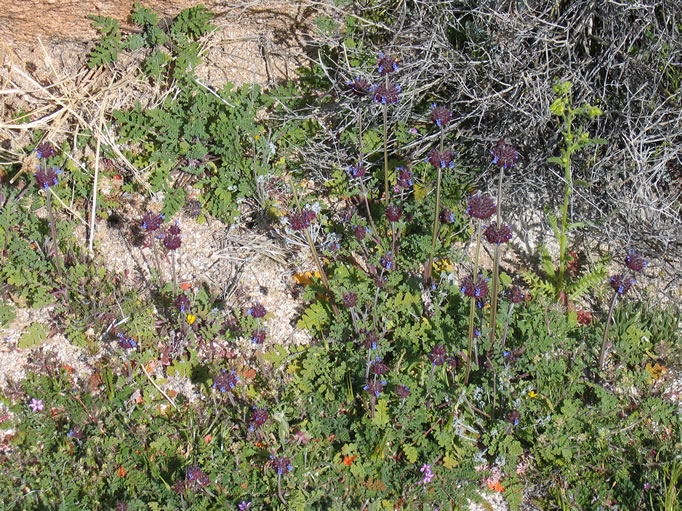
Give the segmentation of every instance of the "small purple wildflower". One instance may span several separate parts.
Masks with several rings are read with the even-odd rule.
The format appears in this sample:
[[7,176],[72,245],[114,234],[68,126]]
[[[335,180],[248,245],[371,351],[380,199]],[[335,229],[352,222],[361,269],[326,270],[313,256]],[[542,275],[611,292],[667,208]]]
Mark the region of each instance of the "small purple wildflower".
[[392,258],[391,252],[389,251],[386,255],[380,258],[380,263],[382,267],[388,270],[393,270],[394,268],[394,262]]
[[368,228],[361,226],[356,226],[354,230],[354,234],[356,238],[358,241],[362,241],[370,231],[369,230]]
[[365,347],[372,350],[376,350],[378,346],[379,340],[379,335],[375,332],[371,331],[366,334],[364,342]]
[[137,345],[135,341],[131,337],[127,337],[122,333],[117,333],[117,342],[122,349],[134,349]]
[[265,329],[260,328],[262,329],[257,329],[252,332],[251,336],[251,340],[254,344],[258,344],[259,345],[264,343],[265,338],[266,334]]
[[455,222],[455,216],[453,212],[449,209],[447,208],[443,208],[439,216],[440,222],[444,224],[451,224]]
[[174,301],[175,305],[179,312],[184,313],[189,311],[190,305],[190,300],[184,293],[177,296]]
[[28,406],[34,412],[42,411],[44,408],[44,404],[42,399],[40,399],[32,398]]
[[488,294],[488,290],[487,279],[479,277],[475,282],[472,277],[465,277],[462,282],[460,289],[462,293],[469,297],[479,298],[483,298]]
[[208,476],[197,466],[193,466],[186,469],[186,479],[187,485],[195,488],[199,488],[207,486],[210,482]]
[[621,274],[618,274],[610,277],[610,284],[616,293],[621,294],[625,294],[632,286],[632,285],[636,284],[636,280],[632,278],[625,276]]
[[446,362],[447,353],[445,347],[442,345],[437,345],[436,344],[429,355],[429,359],[433,365],[438,366],[442,365]]
[[311,225],[312,220],[316,217],[315,212],[311,210],[307,210],[300,213],[289,213],[288,218],[291,228],[296,231],[302,231]]
[[165,216],[162,214],[157,214],[149,212],[143,216],[142,221],[142,228],[150,232],[158,230],[165,219]]
[[441,151],[438,149],[432,149],[428,155],[427,162],[431,163],[434,167],[447,168],[454,168],[454,153],[449,150],[445,150]]
[[381,75],[385,75],[398,70],[397,57],[390,55],[386,55],[381,51],[377,60],[377,72]]
[[516,410],[513,410],[507,415],[506,420],[512,424],[513,426],[517,426],[519,424],[520,420],[520,412]]
[[485,220],[489,218],[496,210],[496,205],[492,198],[486,195],[482,195],[479,193],[471,196],[468,202],[466,213],[472,217]]
[[353,308],[357,305],[358,297],[356,293],[351,291],[351,292],[344,293],[342,296],[342,300],[345,307],[349,308]]
[[625,265],[630,269],[635,272],[639,272],[648,266],[648,262],[639,254],[635,251],[631,249],[632,250],[628,250],[625,260]]
[[387,84],[383,83],[373,88],[374,102],[382,104],[396,104],[399,100],[399,96],[401,89],[399,85],[391,83]]
[[240,380],[240,379],[237,375],[235,370],[228,371],[223,369],[220,375],[216,376],[213,383],[212,388],[217,388],[221,392],[227,392],[228,388],[229,390],[233,389]]
[[377,375],[382,375],[387,373],[391,368],[383,362],[379,356],[376,356],[375,360],[371,362],[371,368],[373,373]]
[[253,317],[254,318],[263,318],[266,314],[266,310],[264,306],[260,303],[259,302],[250,307],[247,313],[248,315]]
[[370,93],[371,85],[369,81],[365,79],[360,77],[356,77],[355,79],[347,82],[348,89],[351,94],[359,97],[366,96]]
[[176,250],[180,248],[182,242],[181,240],[181,236],[178,236],[170,234],[165,234],[163,243],[167,250],[172,251]]
[[521,290],[522,289],[518,286],[513,286],[509,293],[509,298],[512,303],[520,303],[524,301],[525,300],[525,296]]
[[493,164],[498,164],[505,168],[512,167],[516,159],[518,159],[519,155],[514,146],[505,142],[504,138],[501,138],[490,152]]
[[58,183],[57,175],[62,173],[62,170],[56,167],[57,166],[53,166],[46,170],[40,170],[35,173],[34,176],[38,185],[42,188],[46,190],[52,186],[56,186]]
[[50,143],[45,142],[37,145],[35,149],[38,158],[41,159],[45,158],[46,159],[56,154],[56,151]]
[[404,189],[412,188],[413,184],[413,171],[409,170],[402,167],[397,167],[396,169],[398,172],[397,182],[398,186]]
[[424,491],[426,491],[426,485],[430,483],[432,480],[434,476],[431,470],[433,465],[425,464],[421,467],[420,472],[424,474],[423,478],[420,482],[419,485],[420,484],[424,487]]
[[378,397],[383,390],[387,382],[382,380],[383,381],[371,380],[362,388],[372,395]]
[[350,167],[347,172],[353,178],[360,178],[364,176],[366,172],[366,167],[361,163],[359,163],[355,165]]
[[293,467],[291,464],[290,458],[286,457],[275,457],[274,455],[270,455],[270,459],[272,460],[272,466],[279,476],[287,473],[293,471]]
[[409,395],[410,392],[409,389],[406,385],[402,384],[396,387],[395,391],[397,395],[403,399],[406,399]]
[[247,502],[245,501],[243,501],[239,504],[238,509],[240,511],[246,511],[250,509],[252,504],[252,502],[251,501]]
[[269,415],[265,407],[261,409],[254,406],[252,415],[251,420],[249,426],[249,430],[253,431],[267,422]]
[[177,222],[173,224],[168,228],[168,234],[172,235],[173,236],[180,236],[181,234],[181,230],[178,225]]
[[66,436],[69,438],[73,438],[77,440],[81,440],[83,437],[83,435],[81,431],[79,426],[76,426],[70,430],[67,434]]
[[432,122],[441,129],[445,127],[452,119],[452,113],[447,107],[440,105],[432,104],[431,107],[432,108],[430,117]]
[[510,225],[502,224],[499,228],[496,222],[494,222],[485,229],[484,234],[488,242],[499,245],[506,242],[510,241],[512,237],[512,230]]
[[389,205],[386,209],[386,218],[391,222],[397,222],[401,218],[402,212],[401,208],[396,205]]

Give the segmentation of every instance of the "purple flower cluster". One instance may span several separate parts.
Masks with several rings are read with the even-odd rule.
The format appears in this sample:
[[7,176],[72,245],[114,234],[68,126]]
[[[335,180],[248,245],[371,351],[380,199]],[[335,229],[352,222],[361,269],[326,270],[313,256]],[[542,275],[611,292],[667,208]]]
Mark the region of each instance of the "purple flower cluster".
[[398,71],[399,68],[397,62],[397,58],[391,55],[387,55],[381,52],[377,60],[377,72],[381,75],[385,75],[394,72]]
[[440,222],[444,224],[451,224],[455,222],[455,218],[454,214],[451,210],[447,208],[443,208],[440,213],[439,218]]
[[167,249],[171,251],[176,250],[181,247],[181,230],[177,224],[174,224],[169,227],[167,232],[164,236],[164,245]]
[[293,467],[291,464],[290,458],[286,457],[277,457],[273,455],[270,455],[270,459],[272,460],[272,466],[279,476],[287,473],[293,471]]
[[395,265],[390,250],[386,255],[380,258],[380,263],[382,267],[388,270],[392,270],[395,269]]
[[648,266],[648,262],[639,254],[635,251],[631,249],[632,250],[628,250],[625,260],[625,265],[631,270],[635,272],[639,272]]
[[302,212],[298,213],[290,213],[288,216],[289,223],[292,229],[296,231],[302,231],[311,225],[311,222],[315,219],[316,215],[314,211],[308,209]]
[[396,104],[399,100],[399,95],[401,91],[401,87],[397,84],[389,83],[387,84],[383,83],[373,87],[372,92],[373,92],[374,102],[382,104]]
[[436,345],[431,351],[429,355],[429,359],[434,366],[438,366],[442,365],[446,362],[447,356],[447,351],[443,345]]
[[360,97],[367,96],[371,89],[371,85],[369,81],[365,79],[360,77],[356,77],[355,79],[347,82],[348,89],[351,94]]
[[466,296],[476,298],[481,298],[485,297],[488,293],[488,288],[487,279],[480,277],[474,281],[473,277],[465,277],[462,282],[460,288],[461,292]]
[[174,301],[175,305],[179,312],[184,313],[189,311],[190,307],[190,301],[188,297],[183,293],[177,296]]
[[454,168],[454,156],[453,152],[449,150],[445,150],[441,151],[435,148],[430,151],[428,155],[427,162],[431,163],[434,167],[447,168]]
[[375,397],[378,397],[383,390],[385,385],[387,385],[387,381],[383,381],[371,380],[367,384],[363,386],[363,389]]
[[193,466],[186,469],[186,486],[190,487],[190,488],[195,490],[207,486],[210,482],[208,476],[197,466]]
[[251,341],[255,344],[259,345],[263,344],[265,339],[266,333],[265,329],[261,328],[254,330],[251,335]]
[[471,217],[486,220],[496,212],[496,205],[492,198],[486,195],[474,194],[469,199],[466,211]]
[[56,153],[53,147],[50,143],[44,142],[46,143],[41,143],[36,146],[35,150],[38,158],[41,159],[46,159],[56,154]]
[[379,356],[376,356],[375,360],[371,362],[371,368],[373,373],[377,375],[381,375],[385,374],[390,371],[391,367],[385,364]]
[[34,175],[38,186],[46,190],[52,186],[56,186],[58,184],[58,180],[57,175],[62,173],[63,171],[55,166],[53,166],[48,169],[44,170],[38,170]]
[[525,300],[525,296],[521,290],[519,286],[513,286],[510,291],[509,294],[509,298],[512,303],[520,303],[524,301]]
[[505,168],[512,167],[516,159],[518,159],[519,155],[514,146],[505,142],[504,138],[501,138],[490,152],[493,164],[498,164]]
[[636,285],[636,280],[630,277],[626,276],[622,274],[617,274],[610,277],[610,284],[612,288],[616,293],[621,294],[625,294],[635,283]]
[[406,385],[402,384],[396,387],[395,391],[397,395],[403,399],[406,399],[409,395],[410,392],[409,389]]
[[229,390],[233,389],[240,380],[240,379],[237,375],[235,370],[228,371],[223,369],[220,375],[216,376],[213,383],[212,387],[217,389],[221,392],[227,392],[228,388]]
[[368,228],[361,226],[356,226],[353,231],[355,236],[358,241],[362,241],[370,231]]
[[364,176],[366,172],[366,168],[362,163],[358,163],[358,164],[350,167],[347,172],[353,178],[360,178]]
[[431,470],[433,465],[425,464],[421,467],[420,472],[424,474],[422,479],[419,484],[421,484],[424,488],[424,492],[426,489],[426,485],[430,483],[432,480],[434,476]]
[[512,230],[510,225],[503,224],[498,227],[496,222],[494,222],[486,228],[483,234],[489,242],[495,244],[499,245],[506,242],[510,241],[512,237]]
[[149,212],[143,216],[142,221],[142,228],[149,232],[158,230],[164,221],[166,217],[162,214],[158,214]]
[[391,222],[396,222],[401,219],[402,212],[401,208],[396,205],[389,205],[386,209],[386,218]]
[[259,408],[254,406],[252,415],[251,420],[249,424],[249,430],[253,431],[267,422],[269,415],[266,408]]
[[366,334],[364,342],[364,346],[368,349],[375,350],[378,348],[379,340],[379,336],[376,332],[372,331]]
[[117,333],[117,342],[121,348],[127,350],[136,348],[137,344],[131,337],[127,337],[122,333]]
[[413,171],[409,170],[402,167],[397,167],[396,169],[398,172],[397,182],[398,186],[404,189],[412,188],[413,184]]
[[445,127],[452,119],[452,113],[449,109],[444,106],[440,105],[432,104],[431,107],[432,108],[430,117],[432,122],[441,129]]
[[356,293],[351,291],[346,293],[342,294],[342,299],[344,306],[348,308],[352,308],[356,306],[357,305],[358,297]]
[[266,310],[264,306],[258,302],[251,307],[249,309],[247,313],[248,315],[258,319],[259,318],[263,318],[266,314]]

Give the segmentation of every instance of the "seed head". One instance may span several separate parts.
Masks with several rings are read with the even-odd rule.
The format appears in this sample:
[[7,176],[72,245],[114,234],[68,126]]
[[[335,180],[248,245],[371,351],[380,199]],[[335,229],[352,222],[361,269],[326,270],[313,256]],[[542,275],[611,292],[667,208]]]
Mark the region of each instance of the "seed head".
[[168,229],[168,233],[173,236],[180,236],[181,234],[181,230],[177,224],[177,223],[171,225]]
[[475,194],[470,197],[466,211],[471,217],[484,220],[489,218],[496,210],[496,205],[492,198],[486,195],[482,195],[480,194]]
[[625,260],[625,265],[631,270],[636,272],[640,272],[644,268],[648,266],[648,262],[639,254],[635,251],[631,249],[632,250],[628,250]]
[[486,228],[483,234],[489,242],[495,244],[499,245],[503,243],[508,242],[512,237],[512,230],[509,225],[503,224],[499,227],[498,227],[496,222],[494,222]]
[[432,122],[442,129],[451,121],[452,117],[452,113],[449,109],[444,106],[440,105],[432,104],[431,107],[432,108],[430,117]]
[[381,75],[385,75],[398,70],[397,58],[391,55],[386,55],[381,51],[377,60],[377,72]]
[[511,167],[519,156],[519,155],[514,146],[505,142],[504,138],[501,138],[493,149],[491,149],[490,153],[492,157],[492,163],[497,164],[505,168]]
[[621,274],[617,274],[610,277],[610,284],[616,293],[620,294],[624,294],[636,283],[635,279],[625,276]]
[[343,294],[342,298],[344,306],[348,308],[352,308],[356,306],[357,304],[358,298],[356,293],[351,291]]
[[369,81],[365,79],[360,77],[356,77],[355,79],[347,82],[348,92],[352,95],[360,97],[366,96],[370,93],[371,85]]
[[446,168],[454,168],[454,156],[453,152],[449,150],[445,150],[441,152],[439,149],[432,149],[429,154],[427,160],[430,163],[435,167]]
[[306,210],[299,213],[289,213],[288,218],[291,228],[296,231],[302,231],[311,225],[312,220],[316,217],[315,212],[311,210]]
[[354,234],[357,240],[361,241],[365,238],[369,231],[366,227],[360,226],[356,226],[354,230]]
[[391,83],[387,84],[383,83],[379,85],[374,87],[373,86],[374,102],[382,104],[396,104],[399,100],[399,96],[401,89],[399,85]]

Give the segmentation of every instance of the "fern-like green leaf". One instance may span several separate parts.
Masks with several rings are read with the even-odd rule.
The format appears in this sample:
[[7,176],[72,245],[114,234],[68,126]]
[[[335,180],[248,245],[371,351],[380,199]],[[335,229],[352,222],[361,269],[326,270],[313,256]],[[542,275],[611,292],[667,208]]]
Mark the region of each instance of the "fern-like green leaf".
[[581,277],[567,286],[567,293],[571,299],[576,299],[585,294],[590,289],[598,287],[602,285],[607,276],[607,268],[602,264],[598,264],[597,266]]

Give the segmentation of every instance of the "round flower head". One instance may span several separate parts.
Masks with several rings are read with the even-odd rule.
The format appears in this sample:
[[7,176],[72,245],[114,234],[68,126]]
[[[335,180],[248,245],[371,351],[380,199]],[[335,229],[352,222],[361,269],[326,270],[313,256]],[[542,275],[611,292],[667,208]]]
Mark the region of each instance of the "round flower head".
[[406,399],[409,395],[410,392],[408,387],[406,385],[402,384],[403,385],[398,385],[395,390],[396,394],[403,399]]
[[648,266],[647,261],[639,254],[633,250],[629,250],[625,259],[625,265],[631,270],[636,272],[640,272],[644,268]]
[[194,466],[187,469],[186,474],[186,478],[187,484],[196,488],[200,488],[206,486],[210,483],[209,477],[197,466]]
[[497,226],[496,222],[494,222],[486,228],[483,234],[489,242],[499,245],[503,243],[508,242],[512,237],[512,230],[509,225],[503,224],[499,227]]
[[381,75],[385,75],[398,70],[397,58],[390,55],[385,55],[382,51],[379,55],[377,62],[377,72]]
[[386,255],[380,258],[380,263],[382,267],[388,270],[393,270],[395,265],[391,255],[390,250]]
[[435,167],[446,168],[454,168],[454,155],[452,151],[448,150],[441,151],[437,149],[432,149],[429,153],[427,160],[430,163]]
[[462,282],[460,289],[462,293],[466,296],[476,298],[483,298],[488,294],[488,290],[487,279],[479,277],[475,282],[472,277],[465,277]]
[[137,345],[135,341],[130,337],[127,337],[121,333],[117,333],[117,341],[120,347],[127,350],[132,349],[134,349]]
[[398,102],[401,89],[399,85],[390,83],[386,84],[383,83],[373,88],[374,100],[376,103],[387,104],[394,104]]
[[452,117],[452,112],[447,108],[445,106],[433,104],[430,117],[432,122],[442,129],[451,121]]
[[289,213],[288,218],[291,228],[296,231],[301,231],[305,229],[310,226],[312,221],[315,217],[315,212],[311,210],[307,210],[299,213]]
[[276,471],[278,475],[282,475],[288,472],[293,471],[293,467],[291,464],[290,458],[286,457],[276,457],[272,454],[270,457],[272,461],[272,465],[274,470]]
[[343,294],[342,299],[344,306],[348,308],[352,308],[356,306],[357,304],[358,298],[356,293],[351,291]]
[[251,337],[251,341],[255,344],[262,345],[264,342],[266,334],[265,330],[261,328],[262,329],[257,329],[252,332]]
[[516,410],[512,410],[507,416],[506,420],[512,424],[513,426],[517,426],[519,424],[520,420],[520,412]]
[[374,350],[378,348],[379,342],[379,337],[377,333],[372,331],[367,333],[365,338],[364,345],[367,349],[371,349]]
[[53,166],[46,170],[40,170],[35,173],[34,176],[38,185],[42,188],[46,190],[52,186],[56,186],[58,183],[57,175],[62,173],[62,170],[56,167],[57,166]]
[[372,380],[362,387],[370,394],[376,397],[379,397],[380,393],[383,391],[384,387],[387,383],[386,381],[380,381]]
[[388,220],[392,222],[396,222],[401,218],[402,212],[401,208],[399,206],[395,205],[389,205],[386,209],[386,216]]
[[182,242],[181,240],[181,236],[169,234],[164,235],[164,245],[168,250],[172,251],[176,250],[180,248]]
[[445,347],[442,345],[436,345],[432,350],[429,355],[429,359],[433,365],[438,366],[443,365],[447,358],[447,353]]
[[440,222],[444,224],[451,224],[455,222],[455,216],[452,211],[447,208],[443,208],[440,213],[439,218]]
[[512,303],[520,303],[524,301],[525,297],[525,296],[522,292],[520,287],[518,286],[513,286],[509,293],[509,298]]
[[217,389],[221,392],[227,392],[227,390],[233,389],[240,380],[240,379],[237,375],[235,370],[228,371],[223,368],[222,373],[215,377],[214,382],[212,387]]
[[397,183],[399,187],[406,189],[413,186],[413,172],[409,170],[399,166],[396,170],[398,171]]
[[267,410],[265,408],[261,409],[254,406],[251,420],[248,429],[252,431],[266,423],[269,417]]
[[365,238],[369,231],[366,227],[360,226],[356,226],[354,229],[354,234],[357,240],[361,241]]
[[470,197],[466,211],[471,217],[484,220],[489,218],[496,210],[496,205],[492,198],[486,195],[475,194]]
[[366,170],[365,166],[361,163],[358,164],[350,167],[347,172],[353,178],[360,178],[364,176],[366,172]]
[[636,282],[636,280],[625,276],[621,274],[618,274],[610,277],[610,284],[616,293],[621,294],[625,294]]
[[50,143],[41,143],[36,146],[35,150],[38,158],[41,159],[46,159],[56,154],[56,153],[53,147]]
[[355,79],[347,82],[348,90],[352,95],[360,97],[368,95],[371,89],[371,85],[369,81],[363,78],[357,77]]
[[177,224],[178,223],[175,223],[168,228],[168,233],[171,235],[176,236],[180,236],[181,234],[181,230]]
[[377,375],[382,375],[388,372],[391,368],[383,362],[379,356],[376,356],[375,361],[371,361],[371,368],[373,373]]
[[154,231],[159,229],[163,222],[165,218],[164,214],[159,214],[148,212],[143,216],[142,221],[142,228],[150,232]]
[[256,303],[248,310],[247,314],[255,318],[262,318],[266,315],[266,311],[265,307],[261,304],[260,303]]
[[188,297],[184,293],[177,296],[174,301],[175,305],[179,312],[183,313],[189,311],[190,305],[190,301]]
[[514,146],[505,142],[504,138],[501,138],[493,149],[491,149],[490,153],[492,157],[492,163],[497,164],[505,168],[511,167],[519,156],[519,155]]

